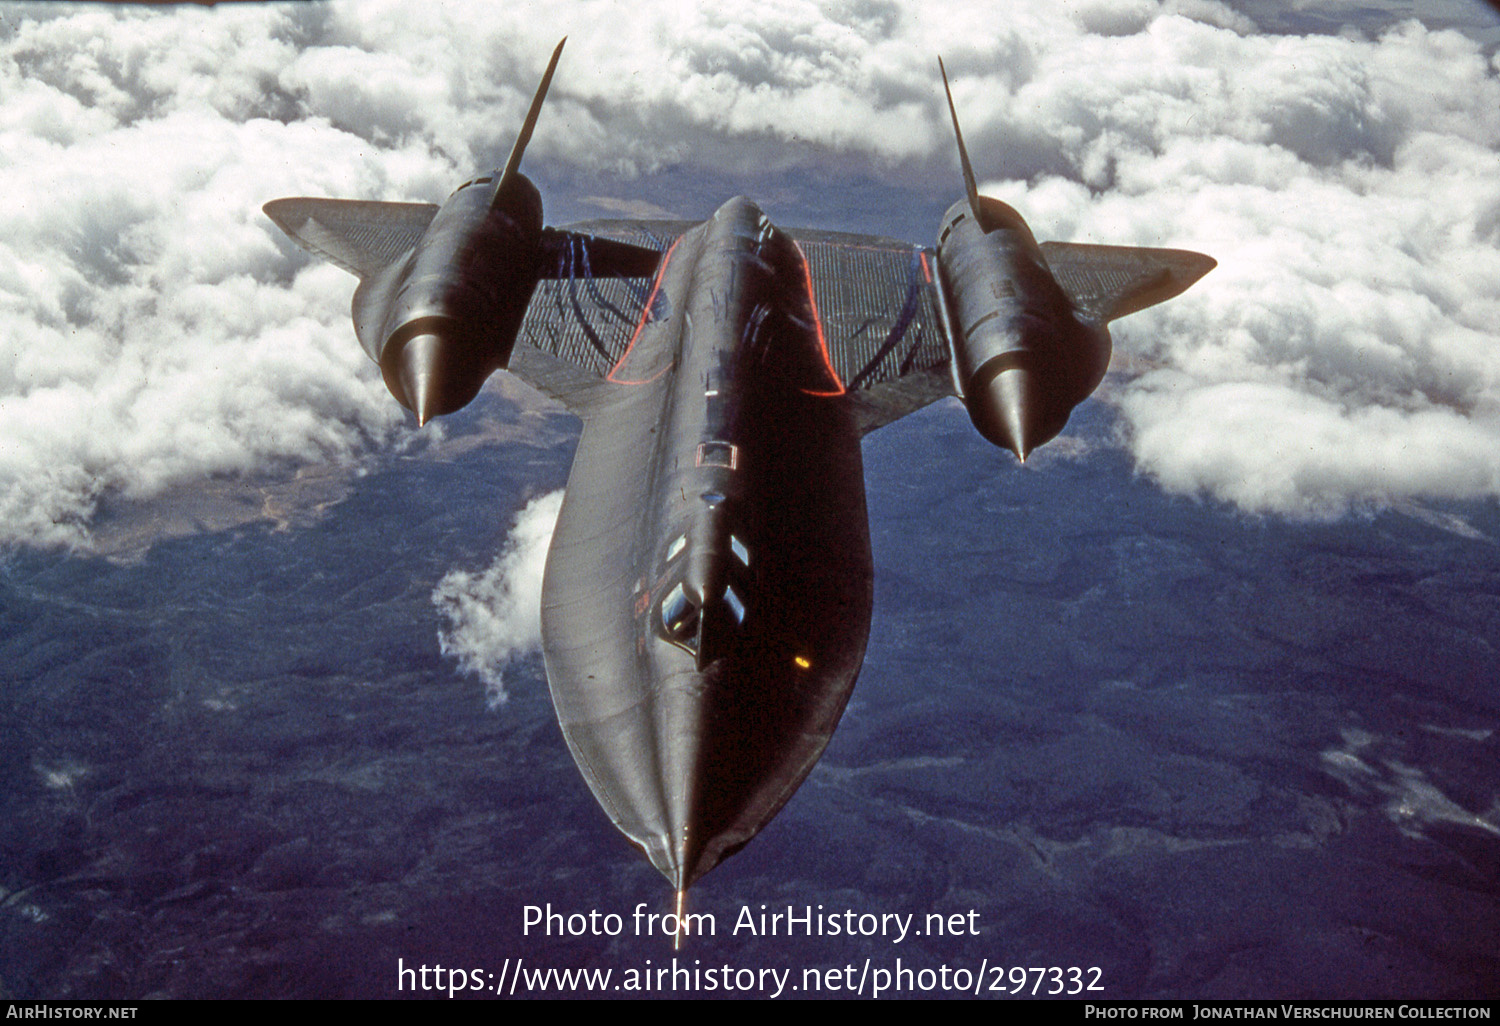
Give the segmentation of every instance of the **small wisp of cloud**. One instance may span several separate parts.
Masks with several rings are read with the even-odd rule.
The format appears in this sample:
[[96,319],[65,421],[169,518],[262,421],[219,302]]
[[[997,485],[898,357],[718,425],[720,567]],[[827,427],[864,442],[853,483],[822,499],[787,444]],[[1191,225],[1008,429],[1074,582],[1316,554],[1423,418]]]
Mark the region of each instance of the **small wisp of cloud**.
[[438,633],[442,653],[457,660],[461,671],[475,675],[485,684],[486,704],[492,711],[509,700],[503,676],[512,663],[540,649],[540,610],[542,578],[547,553],[564,494],[560,490],[531,500],[519,514],[499,555],[487,569],[474,573],[457,569],[447,573],[434,590],[431,598],[449,625]]

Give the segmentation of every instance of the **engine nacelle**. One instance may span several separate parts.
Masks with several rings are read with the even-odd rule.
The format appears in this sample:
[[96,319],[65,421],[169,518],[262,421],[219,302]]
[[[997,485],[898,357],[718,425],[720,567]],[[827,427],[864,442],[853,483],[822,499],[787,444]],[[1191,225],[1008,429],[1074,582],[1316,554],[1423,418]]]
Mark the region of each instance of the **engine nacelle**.
[[363,346],[380,367],[388,389],[397,400],[416,413],[420,422],[457,410],[473,399],[491,372],[506,365],[539,276],[543,208],[535,186],[518,174],[494,205],[492,178],[482,178],[462,186],[440,207],[419,243],[403,258],[362,281],[353,299],[354,328]]
[[1029,228],[1013,208],[997,200],[979,196],[978,218],[965,199],[954,205],[945,215],[937,252],[955,387],[979,433],[995,444],[1015,452],[1020,459],[1062,431],[1073,408],[1095,390],[1108,366],[1111,348],[1107,329],[1079,321],[1068,299],[1054,279]]

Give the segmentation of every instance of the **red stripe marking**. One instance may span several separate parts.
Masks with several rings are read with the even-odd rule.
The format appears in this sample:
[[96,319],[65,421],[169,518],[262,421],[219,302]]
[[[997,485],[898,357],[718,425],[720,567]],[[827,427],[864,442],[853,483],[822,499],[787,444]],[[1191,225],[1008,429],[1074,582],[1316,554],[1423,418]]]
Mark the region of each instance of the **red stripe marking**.
[[616,379],[615,375],[627,361],[650,315],[674,250],[681,239],[680,235],[668,249],[663,257],[638,323],[634,330],[625,352],[606,376],[606,380],[616,384],[633,385],[647,384],[658,379],[667,368],[663,368],[650,378],[638,381]]
[[806,289],[814,321],[820,353],[829,376],[837,387],[831,391],[819,391],[807,389],[801,389],[804,393],[816,396],[836,396],[845,394],[845,388],[833,367],[827,346],[823,326],[818,308],[808,260],[800,244],[793,240],[803,266]]

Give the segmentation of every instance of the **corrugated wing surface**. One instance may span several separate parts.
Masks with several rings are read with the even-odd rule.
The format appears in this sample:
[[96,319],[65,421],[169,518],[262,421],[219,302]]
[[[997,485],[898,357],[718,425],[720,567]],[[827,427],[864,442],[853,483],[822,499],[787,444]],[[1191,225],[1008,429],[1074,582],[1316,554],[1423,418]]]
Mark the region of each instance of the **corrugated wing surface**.
[[[947,364],[947,350],[941,332],[931,274],[931,256],[918,246],[876,237],[794,229],[788,231],[806,255],[830,356],[841,381],[850,389],[863,389]],[[520,340],[598,376],[604,376],[625,352],[650,292],[650,279],[595,277],[587,266],[574,266],[538,285],[522,327]],[[597,221],[568,225],[565,230],[617,240],[662,251],[695,223],[668,221]]]
[[[624,354],[650,293],[650,278],[596,277],[588,265],[577,258],[570,266],[559,268],[556,278],[544,278],[538,283],[517,340],[602,378]],[[690,222],[660,221],[595,221],[568,225],[562,230],[619,241],[663,252],[676,238],[695,225]],[[566,251],[570,258],[583,250],[570,248]]]
[[361,277],[382,269],[418,242],[439,208],[431,204],[308,198],[276,199],[263,207],[266,214],[290,236],[312,252]]
[[1179,294],[1217,265],[1213,259],[1203,254],[1185,250],[1054,242],[1045,242],[1040,247],[1056,280],[1082,317],[1100,323],[1145,308]]
[[931,273],[931,256],[922,248],[888,239],[839,233],[794,230],[789,232],[802,248],[809,265],[829,352],[841,380],[851,389],[866,388],[946,364],[948,353],[941,331]]

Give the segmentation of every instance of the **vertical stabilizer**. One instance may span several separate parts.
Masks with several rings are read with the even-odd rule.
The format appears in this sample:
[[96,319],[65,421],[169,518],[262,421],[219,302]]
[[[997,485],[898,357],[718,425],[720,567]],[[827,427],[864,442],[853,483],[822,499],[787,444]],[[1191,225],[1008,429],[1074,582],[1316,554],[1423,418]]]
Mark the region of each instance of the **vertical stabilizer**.
[[985,220],[981,212],[981,206],[975,177],[959,126],[954,103],[942,58],[938,57],[939,64],[958,148],[967,197],[973,216],[983,225]]
[[491,201],[492,205],[505,195],[510,184],[517,176],[520,162],[531,137],[554,72],[567,37],[565,36],[557,45],[534,96],[524,122],[511,151],[505,166],[496,183]]

